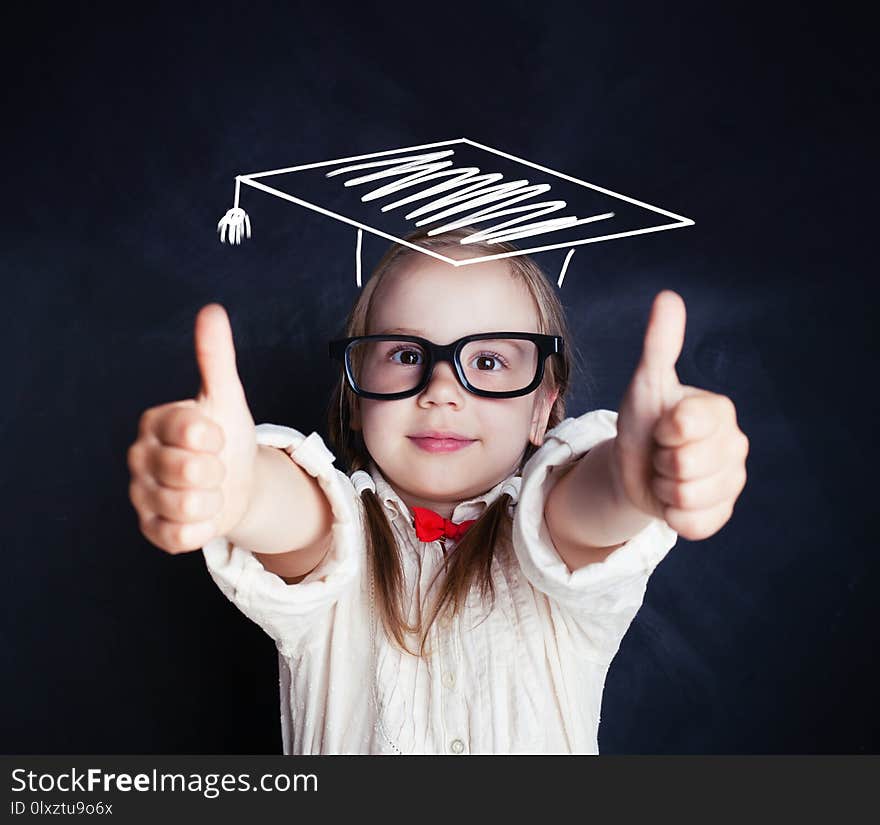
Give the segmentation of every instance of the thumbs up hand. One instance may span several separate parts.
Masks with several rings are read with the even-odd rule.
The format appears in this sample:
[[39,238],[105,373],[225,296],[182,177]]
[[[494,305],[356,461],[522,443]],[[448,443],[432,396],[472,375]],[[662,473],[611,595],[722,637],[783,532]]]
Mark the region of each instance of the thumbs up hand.
[[129,494],[140,520],[140,529],[153,544],[171,553],[198,549],[216,536],[228,535],[246,514],[253,490],[257,448],[255,427],[237,370],[231,327],[225,310],[217,303],[201,308],[195,320],[195,351],[201,377],[201,388],[197,397],[150,408],[141,415],[138,438],[128,451],[128,465],[132,475]]
[[746,477],[745,461],[750,443],[737,425],[735,405],[728,397],[680,384],[674,368],[683,347],[686,315],[684,302],[678,294],[666,289],[655,297],[645,335],[642,355],[620,406],[611,469],[619,501],[628,502],[641,512],[662,519],[685,539],[698,540],[713,535],[730,519],[735,502],[744,488]]

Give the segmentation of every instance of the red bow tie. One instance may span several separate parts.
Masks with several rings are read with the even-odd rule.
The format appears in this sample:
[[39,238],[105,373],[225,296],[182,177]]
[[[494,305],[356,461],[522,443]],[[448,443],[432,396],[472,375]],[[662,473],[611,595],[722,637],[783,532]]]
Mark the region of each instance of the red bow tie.
[[448,519],[444,518],[430,509],[418,507],[411,507],[414,517],[414,524],[417,536],[422,542],[429,542],[439,539],[442,535],[454,540],[459,540],[476,520],[468,520],[457,524]]

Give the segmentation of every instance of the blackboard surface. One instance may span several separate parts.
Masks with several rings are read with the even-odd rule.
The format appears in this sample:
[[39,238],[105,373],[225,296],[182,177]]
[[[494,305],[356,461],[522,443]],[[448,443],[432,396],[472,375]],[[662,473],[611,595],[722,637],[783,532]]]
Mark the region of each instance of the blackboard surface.
[[[355,298],[353,229],[309,211],[249,192],[254,237],[238,248],[219,244],[215,224],[230,205],[236,174],[466,136],[693,218],[695,226],[582,247],[572,258],[561,293],[588,371],[569,398],[570,414],[617,406],[635,365],[651,299],[663,287],[679,291],[688,308],[687,336],[678,368],[681,381],[731,396],[751,445],[748,483],[730,523],[709,540],[679,542],[650,579],[646,600],[608,673],[599,738],[603,753],[877,753],[878,745],[876,470],[876,262],[874,216],[877,76],[867,22],[817,8],[764,6],[761,15],[717,8],[516,2],[497,10],[315,4],[186,7],[24,10],[7,23],[4,40],[4,212],[0,266],[4,403],[0,404],[4,572],[0,577],[3,753],[277,753],[281,751],[275,645],[227,602],[208,576],[201,553],[170,557],[142,538],[128,495],[127,452],[144,409],[198,392],[192,321],[201,305],[219,300],[230,314],[241,374],[255,419],[325,433],[324,408],[335,374],[325,352]],[[366,273],[384,251],[385,241],[366,235],[362,254]],[[564,250],[538,259],[552,278],[562,265]]]

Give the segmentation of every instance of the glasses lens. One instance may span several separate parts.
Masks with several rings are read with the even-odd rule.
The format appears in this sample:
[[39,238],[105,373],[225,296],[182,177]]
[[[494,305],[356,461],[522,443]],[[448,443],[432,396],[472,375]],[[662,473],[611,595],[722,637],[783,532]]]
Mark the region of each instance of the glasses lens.
[[[350,363],[356,384],[361,390],[373,393],[388,394],[412,391],[422,380],[428,359],[422,346],[416,341],[379,339],[358,342],[349,349]],[[478,389],[493,392],[519,391],[533,382],[538,368],[538,347],[533,341],[519,339],[486,339],[468,342],[463,349],[460,356],[463,371],[469,382]]]
[[355,382],[361,390],[373,393],[387,394],[404,392],[414,389],[421,381],[427,360],[427,356],[422,346],[415,341],[399,340],[380,340],[358,341],[349,348],[350,363]]
[[471,341],[464,346],[460,358],[465,375],[468,381],[480,390],[499,392],[507,392],[520,390],[528,386],[535,378],[538,367],[538,346],[532,341],[522,339],[502,338]]

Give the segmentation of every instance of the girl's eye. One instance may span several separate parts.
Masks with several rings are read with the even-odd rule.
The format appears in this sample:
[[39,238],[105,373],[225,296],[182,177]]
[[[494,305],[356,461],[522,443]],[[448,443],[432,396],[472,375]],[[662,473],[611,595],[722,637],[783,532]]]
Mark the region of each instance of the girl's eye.
[[[409,346],[402,346],[393,350],[389,353],[389,357],[393,360],[404,365],[417,365],[422,362],[419,360],[422,355],[420,351]],[[401,354],[401,359],[394,359],[397,354]]]
[[474,357],[471,363],[477,362],[476,369],[480,371],[501,371],[490,366],[492,361],[500,363],[502,369],[508,365],[506,360],[497,353],[491,352],[484,352]]

